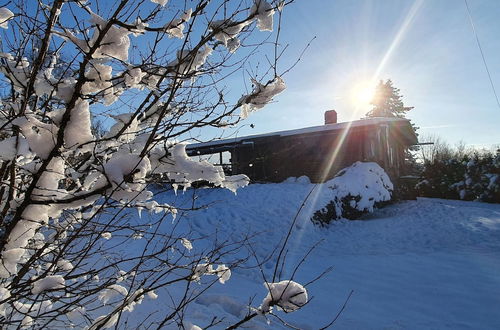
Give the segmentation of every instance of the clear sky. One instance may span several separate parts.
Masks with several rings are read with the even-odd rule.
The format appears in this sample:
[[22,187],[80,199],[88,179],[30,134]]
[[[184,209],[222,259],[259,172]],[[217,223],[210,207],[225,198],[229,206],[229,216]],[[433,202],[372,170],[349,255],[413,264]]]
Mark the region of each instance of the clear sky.
[[[437,134],[452,144],[462,141],[468,144],[489,148],[500,143],[500,110],[492,90],[469,20],[464,0],[298,0],[284,11],[281,42],[291,44],[281,65],[281,71],[296,60],[302,50],[312,38],[316,37],[296,67],[284,76],[288,89],[276,98],[277,102],[250,116],[237,135],[255,134],[323,124],[323,112],[328,109],[337,109],[340,122],[359,118],[368,110],[352,99],[353,90],[357,85],[380,79],[392,79],[394,85],[400,89],[405,105],[416,107],[407,114],[420,128],[421,135]],[[500,0],[468,0],[471,13],[497,93],[500,93]],[[250,122],[256,126],[252,130],[249,126]]]

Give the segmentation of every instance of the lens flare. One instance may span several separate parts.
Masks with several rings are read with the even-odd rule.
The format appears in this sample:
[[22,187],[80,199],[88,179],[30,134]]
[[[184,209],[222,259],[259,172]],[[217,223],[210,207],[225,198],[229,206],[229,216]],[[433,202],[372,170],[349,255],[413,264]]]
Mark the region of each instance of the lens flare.
[[356,85],[352,90],[351,95],[352,103],[357,107],[365,107],[369,105],[373,98],[375,94],[375,85],[370,82],[364,82]]

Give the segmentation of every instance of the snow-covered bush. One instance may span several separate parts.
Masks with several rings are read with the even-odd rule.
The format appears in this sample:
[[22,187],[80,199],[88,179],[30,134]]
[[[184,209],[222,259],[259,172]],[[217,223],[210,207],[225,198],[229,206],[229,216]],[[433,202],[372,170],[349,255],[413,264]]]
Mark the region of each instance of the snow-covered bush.
[[497,150],[496,154],[488,153],[483,154],[475,153],[467,163],[464,179],[453,186],[459,193],[461,199],[487,202],[500,203],[500,150]]
[[368,212],[372,212],[374,208],[382,204],[391,200],[391,196],[393,189],[393,185],[385,171],[378,164],[370,162],[357,162],[352,165],[340,171],[335,177],[324,184],[327,190],[320,192],[319,199],[314,199],[316,212],[312,216],[313,223],[323,226],[327,225],[332,221],[342,218],[351,219],[356,219]]
[[436,159],[431,162],[425,162],[421,181],[417,183],[416,188],[418,195],[428,197],[452,199],[460,199],[464,200],[500,203],[500,149],[496,153],[484,152],[476,152],[462,156],[452,155],[448,158],[444,159]]
[[460,197],[458,192],[454,185],[462,180],[463,180],[466,170],[467,158],[459,159],[455,159],[451,159],[441,160],[441,159],[425,163],[423,171],[421,175],[422,179],[417,183],[415,187],[418,196],[423,196],[427,197],[453,199],[459,199]]
[[[0,11],[1,42],[0,59],[0,225],[0,324],[4,327],[32,326],[38,328],[110,328],[126,322],[130,328],[146,319],[161,328],[182,324],[188,304],[211,285],[228,281],[233,267],[238,265],[229,258],[244,244],[218,244],[209,249],[198,249],[191,231],[177,232],[177,206],[159,203],[148,185],[153,176],[170,182],[174,190],[200,180],[235,191],[249,182],[246,176],[226,176],[221,168],[188,158],[182,140],[199,136],[199,129],[206,127],[227,127],[263,107],[286,87],[273,60],[266,75],[254,78],[254,90],[230,95],[224,80],[237,70],[254,64],[255,45],[269,36],[275,15],[280,15],[285,2],[260,0],[178,1],[157,0],[145,1],[8,1]],[[128,317],[142,302],[162,296],[163,303],[144,314]],[[245,51],[245,39],[252,35],[252,51]],[[278,39],[268,54],[281,54]],[[166,289],[181,284],[180,296]],[[92,128],[92,122],[104,123],[100,129]]]

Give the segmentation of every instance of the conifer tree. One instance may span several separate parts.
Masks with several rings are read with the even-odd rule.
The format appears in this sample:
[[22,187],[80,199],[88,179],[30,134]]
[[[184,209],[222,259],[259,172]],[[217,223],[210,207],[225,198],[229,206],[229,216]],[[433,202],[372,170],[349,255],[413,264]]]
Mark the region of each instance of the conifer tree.
[[398,88],[394,87],[392,81],[389,79],[385,81],[380,80],[376,88],[374,96],[370,103],[374,107],[365,115],[368,117],[397,117],[404,118],[406,113],[415,107],[408,107],[404,106],[402,99],[402,95],[400,95],[400,91]]
[[[373,107],[366,115],[366,117],[392,117],[405,118],[406,113],[415,107],[411,107],[405,106],[402,100],[402,96],[399,89],[393,86],[393,81],[389,79],[385,81],[380,80],[378,85],[376,87],[373,99],[370,103]],[[411,153],[418,150],[418,146],[411,146],[405,153],[405,161],[406,165],[403,175],[415,175],[420,172],[420,168],[417,163],[415,156]],[[418,137],[417,128],[410,120],[410,124]]]

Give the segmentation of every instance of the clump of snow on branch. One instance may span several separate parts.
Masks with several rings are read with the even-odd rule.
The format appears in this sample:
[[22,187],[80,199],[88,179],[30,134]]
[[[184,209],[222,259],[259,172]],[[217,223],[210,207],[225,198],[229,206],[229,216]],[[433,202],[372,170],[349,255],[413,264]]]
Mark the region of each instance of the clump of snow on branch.
[[275,283],[263,283],[269,292],[262,302],[259,311],[263,313],[268,313],[272,311],[273,306],[275,306],[286,313],[296,311],[305,305],[308,300],[307,290],[300,284],[291,280],[286,280]]
[[113,235],[109,232],[103,232],[101,235],[101,237],[107,240],[109,240],[112,236]]
[[60,157],[55,157],[48,163],[47,170],[41,176],[36,187],[33,192],[35,200],[45,200],[55,198],[60,198],[64,197],[67,193],[67,191],[63,189],[59,189],[59,181],[65,177],[65,164],[64,160]]
[[111,328],[115,325],[118,320],[119,316],[119,313],[115,313],[110,317],[107,315],[103,315],[96,318],[90,329],[97,329],[102,328],[107,329]]
[[246,186],[249,182],[249,178],[244,175],[226,176],[222,168],[214,166],[207,161],[196,161],[190,158],[186,153],[186,145],[181,143],[173,145],[167,152],[171,155],[168,162],[160,160],[165,155],[163,150],[157,150],[151,157],[153,172],[164,173],[174,182],[175,186],[181,185],[185,189],[191,186],[191,183],[198,181],[207,181],[221,187],[226,188],[234,192],[239,188]]
[[65,287],[65,282],[64,278],[60,275],[51,275],[53,276],[48,276],[41,279],[36,280],[33,284],[32,293],[34,294],[38,294],[44,291],[48,290],[52,290],[61,289]]
[[202,328],[196,325],[189,322],[186,322],[184,325],[184,329],[189,330],[202,330]]
[[213,50],[210,46],[206,46],[194,53],[193,50],[186,49],[181,51],[180,49],[177,53],[177,59],[169,63],[168,66],[173,69],[178,73],[184,75],[189,75],[197,72],[201,66],[205,63],[209,55],[212,54]]
[[273,20],[274,10],[271,4],[264,0],[256,0],[251,10],[251,15],[256,15],[257,22],[257,26],[260,31],[273,31]]
[[152,290],[150,291],[149,292],[148,290],[147,295],[149,298],[154,300],[158,298],[158,295]]
[[68,148],[74,147],[90,141],[94,138],[91,131],[91,121],[90,116],[89,105],[88,101],[84,100],[78,100],[75,105],[71,112],[71,116],[64,133],[64,138],[65,146]]
[[185,23],[187,23],[191,18],[192,13],[192,9],[190,9],[181,15],[181,17],[173,20],[167,24],[166,24],[164,28],[167,33],[170,37],[175,37],[180,39],[184,38],[184,34],[183,32],[185,27]]
[[9,53],[0,53],[0,58],[5,58],[6,65],[1,65],[0,70],[5,76],[9,78],[13,86],[14,90],[20,91],[27,86],[25,85],[29,78],[28,75],[30,64],[27,58],[24,57],[20,59],[13,56]]
[[85,75],[88,80],[84,85],[82,89],[82,93],[84,94],[103,93],[102,97],[105,105],[111,105],[117,100],[118,96],[113,86],[112,79],[112,67],[108,65],[104,65],[96,63],[87,71]]
[[213,269],[213,273],[217,276],[220,283],[223,284],[230,279],[231,275],[231,270],[225,265],[218,265],[214,271]]
[[31,161],[34,156],[29,147],[27,140],[24,137],[21,136],[17,137],[10,137],[0,141],[0,160],[7,161],[12,160],[16,158],[20,165],[31,162]]
[[32,327],[34,322],[33,323],[33,318],[30,316],[28,315],[24,317],[21,323],[21,327],[23,328],[27,328]]
[[125,296],[128,294],[128,290],[124,287],[120,285],[116,284],[114,284],[101,291],[98,298],[103,304],[107,304],[109,301],[115,297],[120,295]]
[[73,269],[74,267],[71,262],[67,260],[62,259],[57,262],[57,268],[60,270],[65,271],[69,271]]
[[46,159],[55,146],[56,136],[58,129],[56,125],[40,122],[33,114],[29,113],[24,117],[17,117],[11,124],[18,126],[29,144],[29,148],[38,156],[43,159]]
[[193,249],[193,245],[192,245],[191,241],[190,241],[186,238],[181,238],[181,243],[187,250],[191,250]]
[[255,20],[257,21],[257,28],[261,31],[273,31],[273,20],[274,10],[271,4],[264,0],[256,0],[250,10],[249,16],[246,20],[240,21],[236,21],[229,19],[212,21],[209,26],[211,30],[216,31],[215,39],[219,41],[227,48],[230,53],[234,53],[240,46],[242,42],[238,39],[238,35],[242,32],[244,28],[248,26]]
[[262,108],[273,100],[273,97],[284,91],[286,88],[284,81],[281,77],[277,76],[273,80],[269,81],[264,85],[253,79],[252,78],[252,82],[254,87],[251,94],[242,96],[239,101],[242,106],[242,108],[240,116],[244,119],[248,117],[249,113],[257,110]]
[[[11,295],[9,290],[2,286],[0,286],[0,301],[3,301],[8,299]],[[7,304],[3,303],[1,303],[0,306],[0,316],[5,317],[6,315]]]
[[136,68],[131,68],[125,72],[125,84],[127,88],[137,88],[141,89],[142,87],[141,84],[142,78],[147,74],[141,70],[142,69],[138,67]]
[[[128,58],[128,52],[130,45],[130,40],[128,36],[132,32],[127,29],[112,25],[107,31],[99,44],[102,45],[93,53],[93,58],[114,58],[125,62]],[[93,32],[92,38],[88,41],[77,38],[73,33],[67,30],[60,33],[61,36],[71,41],[80,49],[84,52],[89,52],[91,47],[93,47],[98,40],[101,32],[109,22],[104,19],[95,13],[91,13],[91,17],[90,22],[94,24],[95,28]]]
[[230,279],[231,275],[231,270],[227,266],[223,264],[219,265],[215,268],[212,264],[206,263],[201,263],[197,265],[193,271],[193,274],[190,279],[198,283],[203,275],[215,275],[218,277],[218,281],[223,284]]
[[6,29],[8,29],[8,21],[15,15],[7,8],[4,7],[0,8],[0,27]]
[[158,4],[162,6],[165,6],[168,2],[168,0],[151,0],[152,3]]
[[238,49],[240,45],[240,41],[237,37],[238,35],[243,29],[245,27],[251,23],[251,21],[247,21],[240,23],[235,22],[230,20],[217,20],[210,23],[210,29],[220,31],[215,34],[215,39],[223,43],[226,48],[230,51],[228,52],[234,53]]
[[17,265],[20,261],[24,254],[25,250],[22,248],[12,248],[2,252],[2,262],[0,265],[0,278],[8,278],[13,274],[17,274]]

